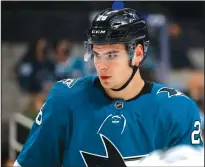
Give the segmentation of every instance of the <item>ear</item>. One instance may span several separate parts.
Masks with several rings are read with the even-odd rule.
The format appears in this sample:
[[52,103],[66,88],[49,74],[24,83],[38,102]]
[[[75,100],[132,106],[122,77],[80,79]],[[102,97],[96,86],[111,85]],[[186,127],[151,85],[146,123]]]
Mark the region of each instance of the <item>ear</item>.
[[138,66],[139,64],[143,59],[144,54],[143,50],[143,46],[140,44],[138,44],[135,49],[134,56],[132,61],[132,65]]

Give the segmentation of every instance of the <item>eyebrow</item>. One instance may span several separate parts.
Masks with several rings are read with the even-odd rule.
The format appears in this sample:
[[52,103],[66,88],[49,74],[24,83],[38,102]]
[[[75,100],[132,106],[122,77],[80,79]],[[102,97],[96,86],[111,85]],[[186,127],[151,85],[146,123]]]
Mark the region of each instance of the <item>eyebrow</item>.
[[112,54],[117,53],[120,51],[114,50],[112,51],[106,52],[104,55]]
[[93,51],[92,50],[93,54],[99,55],[100,54],[95,51]]
[[[109,51],[103,54],[103,55],[107,55],[117,53],[121,52],[120,51],[114,50],[113,51]],[[98,55],[100,54],[95,51],[93,51],[94,54]]]

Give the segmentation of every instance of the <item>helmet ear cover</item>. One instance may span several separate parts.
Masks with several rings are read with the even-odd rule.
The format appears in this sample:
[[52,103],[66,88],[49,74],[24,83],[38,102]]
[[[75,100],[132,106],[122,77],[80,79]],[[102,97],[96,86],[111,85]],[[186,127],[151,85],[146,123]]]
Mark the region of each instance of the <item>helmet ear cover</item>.
[[147,56],[146,55],[148,49],[149,41],[144,42],[143,40],[139,40],[139,41],[132,42],[130,41],[129,43],[125,44],[125,47],[128,54],[130,58],[130,62],[129,66],[133,68],[133,66],[131,62],[132,62],[132,58],[134,57],[134,53],[136,48],[138,44],[142,45],[144,56],[143,54],[143,58],[142,61],[138,64],[140,65],[144,62]]

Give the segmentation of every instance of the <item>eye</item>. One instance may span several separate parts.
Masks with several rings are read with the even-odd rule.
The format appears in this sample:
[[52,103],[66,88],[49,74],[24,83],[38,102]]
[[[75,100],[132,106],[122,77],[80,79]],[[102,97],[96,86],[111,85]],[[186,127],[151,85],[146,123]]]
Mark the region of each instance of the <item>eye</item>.
[[99,59],[100,57],[100,55],[94,52],[92,55],[94,57]]
[[115,54],[108,54],[108,58],[112,58],[110,59],[115,58],[119,55]]

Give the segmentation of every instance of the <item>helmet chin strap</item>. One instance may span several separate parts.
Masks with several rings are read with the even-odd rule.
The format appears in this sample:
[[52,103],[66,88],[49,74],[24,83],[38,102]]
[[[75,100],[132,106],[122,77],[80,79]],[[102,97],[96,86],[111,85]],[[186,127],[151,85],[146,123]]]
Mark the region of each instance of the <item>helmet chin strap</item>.
[[133,70],[132,73],[130,77],[125,84],[120,87],[120,88],[116,89],[112,89],[110,90],[116,91],[120,91],[127,87],[127,86],[131,81],[133,78],[139,67],[140,66],[132,66],[130,67],[134,69]]
[[[116,91],[120,91],[126,88],[133,78],[139,67],[142,62],[144,61],[145,57],[144,58],[139,64],[138,66],[134,65],[132,65],[133,56],[130,56],[129,66],[133,69],[131,76],[129,78],[125,83],[125,84],[120,87],[121,88],[116,89],[112,89],[110,90]],[[132,48],[130,52],[127,53],[130,55],[134,55],[134,51],[136,46],[136,44],[135,42],[133,47],[133,43],[129,44],[132,45]]]

